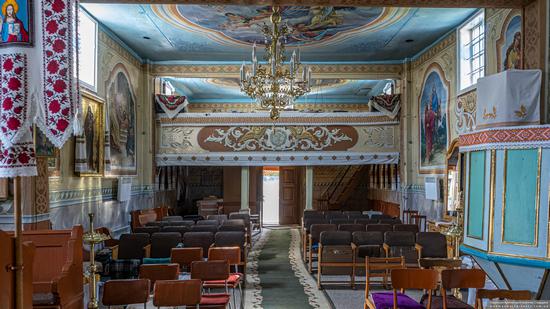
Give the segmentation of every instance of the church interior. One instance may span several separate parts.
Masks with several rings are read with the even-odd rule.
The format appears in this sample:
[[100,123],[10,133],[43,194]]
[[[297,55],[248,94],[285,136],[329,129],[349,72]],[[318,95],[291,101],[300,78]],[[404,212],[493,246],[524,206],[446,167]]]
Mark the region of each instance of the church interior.
[[0,309],[153,308],[372,308],[550,308],[550,0],[355,0],[249,1],[231,0],[0,0]]

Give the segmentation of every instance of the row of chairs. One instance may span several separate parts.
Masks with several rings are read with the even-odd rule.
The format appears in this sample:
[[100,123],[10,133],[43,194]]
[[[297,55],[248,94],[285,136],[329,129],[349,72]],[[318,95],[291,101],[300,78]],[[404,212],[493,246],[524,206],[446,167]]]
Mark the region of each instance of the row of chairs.
[[[229,220],[218,226],[218,221],[205,220],[199,221],[195,224],[188,224],[188,221],[177,221],[169,222],[170,224],[166,225],[162,222],[150,222],[149,225],[141,227],[137,227],[133,229],[133,233],[146,233],[151,234],[159,232],[177,232],[183,235],[184,233],[191,232],[210,232],[215,233],[219,231],[241,231],[246,232],[247,230],[243,220],[238,219],[234,220]],[[154,225],[158,223],[160,225]]]
[[[172,250],[171,263],[167,264],[145,265],[140,266],[138,279],[112,280],[107,281],[104,286],[102,302],[106,306],[117,306],[143,303],[145,308],[149,298],[149,294],[153,289],[153,304],[158,307],[163,306],[187,306],[225,308],[230,300],[229,289],[233,290],[233,299],[235,300],[235,289],[240,288],[242,307],[242,291],[241,284],[245,275],[237,272],[231,273],[230,266],[237,267],[242,264],[240,247],[214,247],[209,249],[207,262],[203,260],[203,249],[199,247],[190,248],[176,248]],[[189,269],[191,280],[180,280],[180,272]],[[225,293],[203,294],[204,289],[225,289]]]
[[364,274],[364,259],[368,257],[398,257],[407,262],[409,267],[419,267],[420,259],[430,258],[447,259],[447,245],[445,236],[436,232],[420,232],[415,234],[409,231],[390,231],[383,233],[379,231],[372,232],[358,231],[352,233],[348,231],[322,231],[316,249],[310,248],[309,262],[308,266],[311,273],[313,269],[313,257],[316,250],[317,264],[317,275],[318,287],[322,289],[322,275],[346,275],[350,277],[350,284],[353,288],[355,281],[355,276]]
[[320,234],[325,231],[335,231],[337,230],[341,231],[356,232],[364,231],[369,232],[381,232],[382,234],[386,232],[411,232],[415,235],[419,230],[418,226],[414,224],[397,224],[393,225],[385,224],[369,224],[365,225],[359,224],[342,224],[338,225],[332,224],[316,224],[305,225],[302,231],[302,250],[304,261],[308,262],[305,258],[309,256],[309,261],[312,255],[311,248],[316,249],[320,238]]
[[[365,261],[366,277],[364,309],[384,308],[459,308],[472,308],[466,303],[447,293],[451,290],[471,288],[476,289],[475,308],[483,308],[482,299],[502,298],[520,300],[531,300],[531,293],[527,291],[489,290],[484,289],[486,278],[484,271],[477,269],[445,269],[439,272],[433,269],[414,269],[406,268],[403,257],[391,258],[377,258],[367,257]],[[371,285],[375,283],[370,278],[384,276],[383,285],[387,284],[385,277],[389,272],[393,292],[370,292]],[[418,302],[403,292],[409,289],[419,289],[428,292]],[[439,296],[434,295],[437,290],[441,291]]]
[[244,232],[235,232],[231,231],[214,233],[208,232],[191,232],[185,233],[182,238],[181,233],[155,233],[151,235],[144,233],[125,234],[121,235],[118,245],[112,249],[112,255],[113,259],[109,264],[106,273],[112,278],[132,278],[136,276],[137,270],[144,261],[151,262],[161,261],[170,257],[173,249],[179,247],[197,247],[202,248],[203,258],[207,258],[208,250],[212,247],[239,247],[242,257],[240,258],[246,262],[247,248],[246,238]]
[[303,220],[310,219],[357,219],[357,218],[378,220],[383,219],[393,219],[393,217],[389,215],[383,214],[374,214],[370,215],[359,211],[327,211],[309,210],[305,210],[302,217]]

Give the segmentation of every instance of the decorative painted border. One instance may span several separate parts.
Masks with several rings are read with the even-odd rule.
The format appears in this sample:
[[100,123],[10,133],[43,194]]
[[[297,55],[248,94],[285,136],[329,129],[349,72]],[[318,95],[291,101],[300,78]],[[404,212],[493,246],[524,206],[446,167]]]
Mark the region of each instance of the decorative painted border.
[[269,112],[264,112],[254,113],[183,113],[172,119],[161,115],[157,115],[157,121],[163,126],[170,126],[179,125],[192,126],[219,125],[227,126],[230,125],[243,125],[252,124],[273,126],[274,125],[309,124],[316,125],[334,125],[338,124],[343,125],[363,125],[367,124],[371,125],[384,124],[399,124],[399,120],[392,119],[379,113],[366,112],[316,113],[294,112],[282,112],[280,118],[275,122],[269,119]]
[[302,166],[313,165],[317,166],[326,165],[353,165],[376,164],[397,164],[399,161],[399,152],[375,153],[328,152],[309,153],[301,152],[292,153],[286,152],[257,153],[217,153],[195,154],[156,154],[156,166],[264,166],[272,165],[281,166]]
[[[104,188],[84,189],[68,190],[50,191],[49,196],[50,209],[52,208],[61,207],[94,202],[100,202],[104,201],[115,200],[117,196],[117,188],[109,187],[105,187]],[[132,196],[138,196],[153,195],[154,191],[154,185],[145,185],[141,186],[132,186]]]
[[468,152],[476,150],[493,149],[512,149],[535,148],[539,147],[546,148],[550,148],[550,125],[543,125],[539,126],[527,126],[519,127],[497,128],[493,128],[459,136],[460,152]]

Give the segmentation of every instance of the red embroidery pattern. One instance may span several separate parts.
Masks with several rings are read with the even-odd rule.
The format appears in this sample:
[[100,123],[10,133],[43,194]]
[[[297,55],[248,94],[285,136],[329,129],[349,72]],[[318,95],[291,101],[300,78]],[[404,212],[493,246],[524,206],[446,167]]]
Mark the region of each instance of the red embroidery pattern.
[[27,59],[25,54],[16,53],[0,55],[1,75],[0,81],[1,85],[0,102],[1,106],[0,127],[0,140],[5,147],[10,147],[15,143],[19,142],[28,127],[27,99],[28,95],[27,74]]
[[64,142],[69,138],[72,132],[72,124],[77,104],[75,93],[78,93],[78,82],[73,76],[73,24],[74,2],[70,0],[42,0],[43,50],[44,102],[45,118],[38,124],[52,143],[59,148],[63,146]]
[[33,142],[29,141],[27,142],[17,143],[9,147],[0,146],[0,177],[30,176],[34,176],[37,175],[36,164],[36,160]]
[[543,127],[533,127],[506,129],[496,129],[483,131],[469,134],[461,135],[459,140],[461,148],[462,147],[485,144],[508,143],[514,143],[537,142],[550,141],[550,127],[545,126]]
[[175,110],[181,105],[185,103],[187,97],[183,96],[167,95],[157,94],[156,97],[157,104],[158,104],[162,107],[167,109],[171,111]]

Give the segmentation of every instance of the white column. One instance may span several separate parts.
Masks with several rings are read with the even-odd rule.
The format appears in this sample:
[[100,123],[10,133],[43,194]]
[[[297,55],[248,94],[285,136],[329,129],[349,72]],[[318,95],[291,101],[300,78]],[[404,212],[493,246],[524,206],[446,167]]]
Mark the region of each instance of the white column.
[[248,166],[245,166],[241,167],[241,210],[248,209],[249,207],[249,181],[250,171]]
[[313,167],[311,166],[306,166],[305,181],[306,188],[305,197],[305,209],[313,209]]

